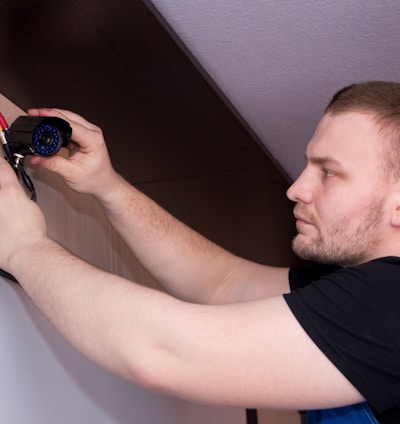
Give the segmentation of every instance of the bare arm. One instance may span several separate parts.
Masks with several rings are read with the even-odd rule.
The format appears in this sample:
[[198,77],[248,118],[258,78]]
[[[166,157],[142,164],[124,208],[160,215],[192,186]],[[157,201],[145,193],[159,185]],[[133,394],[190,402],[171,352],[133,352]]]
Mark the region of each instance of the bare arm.
[[[87,356],[109,370],[150,390],[202,402],[252,407],[301,409],[337,406],[361,401],[362,397],[354,388],[313,344],[298,324],[281,297],[230,305],[198,305],[186,303],[159,292],[135,284],[98,270],[74,257],[48,239],[42,239],[29,246],[22,247],[10,259],[7,269],[14,274],[39,308],[65,337]],[[40,267],[31,266],[40,262]]]
[[101,201],[113,226],[118,230],[137,257],[166,288],[171,293],[183,299],[204,303],[227,303],[273,296],[288,290],[288,278],[286,269],[263,266],[238,257],[225,250],[176,219],[145,195],[134,188],[121,178],[118,187],[106,200]]
[[287,270],[264,266],[240,258],[219,247],[177,220],[146,196],[133,187],[114,171],[109,158],[101,130],[78,115],[67,111],[41,109],[30,112],[34,114],[58,116],[69,121],[73,129],[73,137],[80,147],[69,158],[57,157],[43,159],[34,158],[33,163],[39,164],[62,175],[68,184],[75,190],[94,195],[103,206],[111,222],[141,262],[169,292],[182,299],[203,303],[228,303],[278,295],[289,290],[288,285]]
[[184,302],[168,295],[139,285],[95,268],[76,257],[47,237],[44,217],[37,205],[28,199],[9,164],[0,157],[0,267],[13,274],[33,301],[63,335],[88,357],[112,371],[149,389],[198,401],[234,405],[300,409],[338,406],[362,401],[362,397],[356,390],[318,349],[300,327],[281,296],[241,303],[222,305],[200,305]]

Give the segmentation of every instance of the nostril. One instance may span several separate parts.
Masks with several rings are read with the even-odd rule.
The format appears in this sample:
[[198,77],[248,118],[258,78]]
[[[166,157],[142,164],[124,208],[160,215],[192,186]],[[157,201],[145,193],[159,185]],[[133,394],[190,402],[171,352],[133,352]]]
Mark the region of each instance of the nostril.
[[286,195],[291,201],[295,201],[297,200],[296,198],[297,186],[296,181],[287,189],[286,194]]

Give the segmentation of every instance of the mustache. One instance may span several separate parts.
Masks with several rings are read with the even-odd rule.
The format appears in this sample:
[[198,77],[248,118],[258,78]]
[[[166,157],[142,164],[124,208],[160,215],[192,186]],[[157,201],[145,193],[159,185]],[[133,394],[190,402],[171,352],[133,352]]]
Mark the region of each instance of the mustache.
[[293,210],[293,214],[304,221],[311,223],[311,224],[315,222],[315,219],[314,215],[307,211],[302,205],[298,204],[296,204]]

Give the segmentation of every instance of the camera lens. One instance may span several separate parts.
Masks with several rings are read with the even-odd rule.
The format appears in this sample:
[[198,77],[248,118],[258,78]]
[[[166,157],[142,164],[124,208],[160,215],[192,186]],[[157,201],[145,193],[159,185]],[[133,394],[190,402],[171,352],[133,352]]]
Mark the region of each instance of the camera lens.
[[36,151],[39,155],[45,156],[49,156],[57,152],[60,148],[62,144],[62,139],[60,142],[60,136],[58,130],[54,127],[50,125],[46,124],[41,124],[34,129],[32,140],[33,138],[33,146]]
[[40,135],[39,140],[40,144],[44,146],[50,146],[52,143],[54,139],[53,135],[50,133],[46,131],[47,132],[44,132]]

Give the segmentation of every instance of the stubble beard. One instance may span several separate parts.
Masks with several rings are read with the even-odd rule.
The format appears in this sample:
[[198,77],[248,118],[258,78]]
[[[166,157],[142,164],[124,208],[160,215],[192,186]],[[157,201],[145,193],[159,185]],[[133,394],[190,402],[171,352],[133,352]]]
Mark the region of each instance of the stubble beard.
[[381,240],[378,229],[378,225],[382,219],[382,199],[372,202],[369,209],[364,219],[353,230],[346,218],[342,219],[329,229],[327,231],[326,235],[321,234],[320,228],[316,227],[317,233],[314,237],[304,235],[299,233],[294,238],[292,244],[293,251],[301,258],[305,260],[315,262],[332,265],[347,266],[356,265],[364,262],[370,258],[372,253]]

